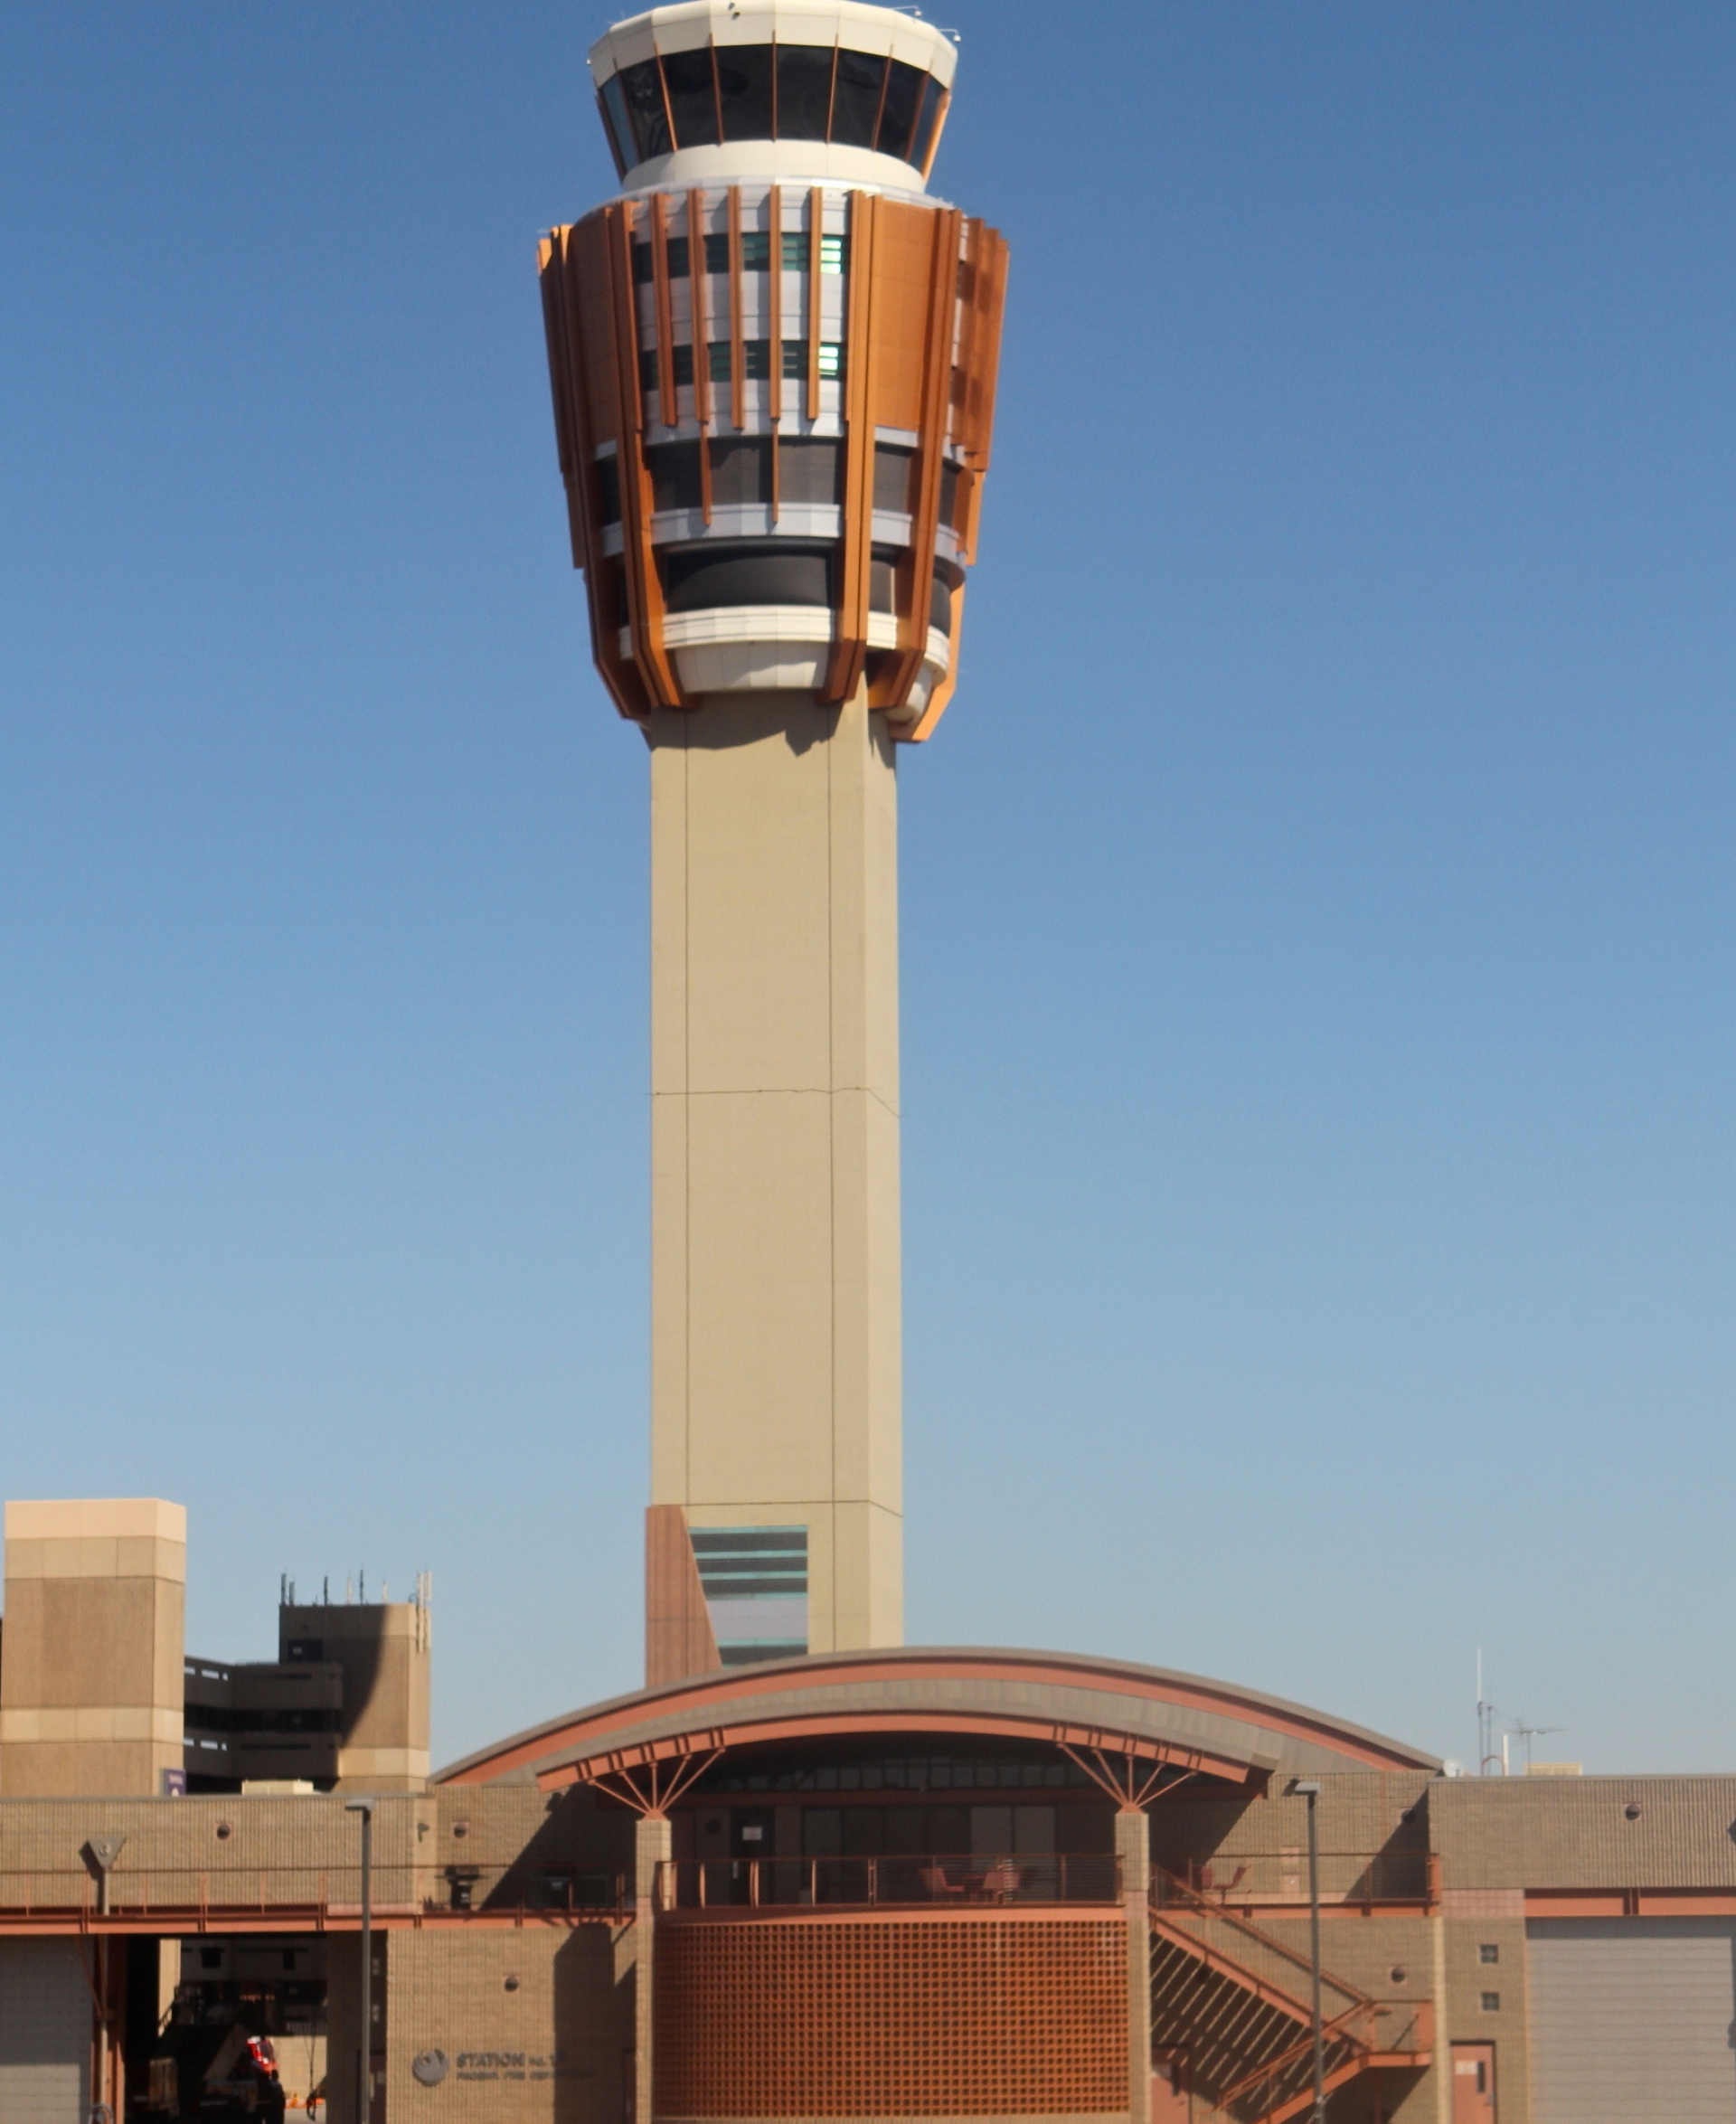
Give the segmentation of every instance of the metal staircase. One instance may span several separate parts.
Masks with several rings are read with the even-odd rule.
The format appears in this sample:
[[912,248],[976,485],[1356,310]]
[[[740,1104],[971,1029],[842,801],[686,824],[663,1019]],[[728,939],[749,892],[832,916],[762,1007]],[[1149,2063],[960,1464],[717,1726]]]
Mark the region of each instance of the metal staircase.
[[[1311,1968],[1308,1960],[1269,1932],[1200,1894],[1160,1867],[1154,1867],[1149,1908],[1154,2051],[1184,2053],[1190,2086],[1211,2108],[1243,2124],[1281,2124],[1307,2110],[1313,2100]],[[1327,2091],[1372,2069],[1420,2070],[1432,2062],[1432,2006],[1428,2001],[1378,2002],[1323,1968],[1322,2006]]]

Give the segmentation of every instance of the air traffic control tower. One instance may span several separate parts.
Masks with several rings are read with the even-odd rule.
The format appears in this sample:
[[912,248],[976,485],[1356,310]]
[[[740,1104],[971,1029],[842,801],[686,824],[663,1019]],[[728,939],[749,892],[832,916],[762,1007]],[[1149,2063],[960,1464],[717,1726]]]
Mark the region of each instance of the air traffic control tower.
[[788,1655],[895,1645],[902,1641],[897,849],[897,752],[931,736],[953,689],[990,435],[1007,250],[997,232],[927,194],[958,56],[949,39],[910,13],[843,0],[684,0],[617,24],[590,56],[621,194],[546,239],[540,256],[558,444],[598,671],[652,755],[652,1500],[647,1518],[647,1682]]

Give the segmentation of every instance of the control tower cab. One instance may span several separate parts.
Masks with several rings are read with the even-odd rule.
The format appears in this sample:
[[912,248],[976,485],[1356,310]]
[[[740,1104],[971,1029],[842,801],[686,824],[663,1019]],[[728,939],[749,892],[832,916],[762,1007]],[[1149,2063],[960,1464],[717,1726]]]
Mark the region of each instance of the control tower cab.
[[586,573],[597,665],[624,714],[695,705],[712,694],[778,688],[843,703],[861,686],[900,739],[931,732],[955,679],[962,599],[988,454],[1006,252],[996,232],[926,195],[958,56],[948,38],[910,14],[841,0],[686,0],[619,23],[593,47],[590,64],[624,194],[546,241],[542,273],[561,460],[570,500],[574,561]]

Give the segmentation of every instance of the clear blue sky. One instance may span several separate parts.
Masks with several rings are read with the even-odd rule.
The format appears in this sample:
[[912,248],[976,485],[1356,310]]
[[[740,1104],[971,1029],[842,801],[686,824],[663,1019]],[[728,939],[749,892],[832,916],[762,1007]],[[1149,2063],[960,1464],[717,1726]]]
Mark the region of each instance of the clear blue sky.
[[[1476,1647],[1501,1708],[1591,1769],[1729,1768],[1736,1751],[1732,891],[1736,14],[1724,5],[1206,1],[1066,10],[944,0],[964,47],[936,188],[1005,229],[1014,254],[998,431],[958,694],[935,741],[902,762],[909,1628],[912,1639],[1086,1647],[1235,1677],[1468,1758]],[[582,61],[606,14],[562,5],[76,6],[15,0],[0,17],[0,1480],[6,1496],[161,1493],[191,1509],[190,1645],[212,1657],[269,1657],[278,1579],[436,1577],[437,1757],[636,1682],[646,1416],[646,760],[590,673],[552,450],[533,243],[612,188]]]

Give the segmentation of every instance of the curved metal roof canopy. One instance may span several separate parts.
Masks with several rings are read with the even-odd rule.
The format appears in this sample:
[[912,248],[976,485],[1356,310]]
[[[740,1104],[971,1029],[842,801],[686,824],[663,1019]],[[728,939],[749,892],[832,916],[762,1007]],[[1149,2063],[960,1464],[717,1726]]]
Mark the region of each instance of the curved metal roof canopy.
[[1348,1770],[1439,1770],[1437,1758],[1313,1709],[1204,1677],[1078,1655],[986,1648],[908,1647],[816,1656],[709,1673],[585,1708],[513,1736],[437,1773],[437,1785],[531,1781],[549,1789],[743,1746],[882,1734],[1034,1741],[1211,1775],[1244,1787],[1260,1787],[1274,1776]]

